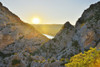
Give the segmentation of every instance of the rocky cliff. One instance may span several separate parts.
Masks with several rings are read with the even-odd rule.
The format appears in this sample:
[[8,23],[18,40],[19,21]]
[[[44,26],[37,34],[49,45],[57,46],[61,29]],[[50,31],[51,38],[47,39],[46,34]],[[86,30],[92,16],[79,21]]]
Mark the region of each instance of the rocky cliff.
[[32,54],[35,55],[40,55],[48,59],[48,58],[52,58],[53,57],[59,60],[62,58],[66,58],[70,59],[70,57],[74,56],[74,55],[79,53],[81,52],[85,53],[83,52],[87,50],[91,47],[96,47],[98,49],[100,46],[100,2],[99,2],[95,4],[92,4],[89,8],[84,11],[82,15],[78,20],[76,23],[75,27],[73,26],[68,22],[66,22],[62,29],[55,37],[55,38],[46,43],[41,47],[34,53]]
[[[56,55],[61,52],[69,45],[66,44],[70,42],[68,41],[70,41],[74,31],[74,26],[73,26],[68,22],[65,23],[65,24],[60,31],[61,32],[58,32],[56,36],[51,40],[43,45],[37,50],[38,54],[40,55],[41,55],[47,58],[51,58],[53,56],[54,57],[58,56]],[[34,55],[36,55],[37,54],[36,51]]]
[[[90,7],[84,11],[81,17],[77,21],[75,26],[72,25],[68,22],[66,22],[62,28],[57,34],[54,38],[55,39],[50,40],[44,44],[43,43],[40,47],[36,45],[41,45],[37,43],[42,43],[47,39],[39,33],[32,27],[31,26],[24,23],[17,17],[10,12],[6,8],[1,5],[0,8],[1,9],[0,12],[1,12],[0,14],[1,18],[0,16],[1,30],[0,32],[1,44],[2,45],[0,48],[1,48],[0,57],[0,64],[1,66],[16,67],[20,66],[21,67],[64,67],[64,64],[69,62],[67,61],[66,61],[76,54],[83,52],[87,50],[91,47],[95,47],[98,49],[100,46],[100,2],[93,4]],[[32,49],[27,49],[30,47]],[[8,18],[8,16],[10,17],[12,18]],[[2,43],[3,41],[4,39],[4,43]],[[7,12],[4,12],[5,11]],[[65,59],[67,60],[64,60]]]
[[71,45],[70,48],[74,47],[74,49],[67,50],[69,49],[69,47],[64,50],[65,51],[66,49],[66,51],[63,56],[67,56],[68,58],[69,54],[71,56],[72,54],[72,56],[80,52],[83,52],[84,54],[84,50],[87,50],[91,47],[95,47],[99,48],[100,38],[100,2],[99,2],[95,4],[92,4],[88,9],[84,11],[82,15],[78,20],[76,23],[75,27],[74,34],[71,38],[71,41],[69,41],[69,45]]
[[[23,22],[23,21],[20,20],[20,18],[11,12],[5,7],[0,3],[0,67],[2,66],[3,67],[7,65],[10,65],[10,63],[9,63],[14,56],[15,54],[15,56],[20,54],[24,55],[20,52],[24,52],[28,53],[35,52],[33,51],[40,47],[40,45],[48,41],[49,39],[44,36],[36,30],[35,31],[34,27],[28,24]],[[4,62],[6,63],[3,63]]]

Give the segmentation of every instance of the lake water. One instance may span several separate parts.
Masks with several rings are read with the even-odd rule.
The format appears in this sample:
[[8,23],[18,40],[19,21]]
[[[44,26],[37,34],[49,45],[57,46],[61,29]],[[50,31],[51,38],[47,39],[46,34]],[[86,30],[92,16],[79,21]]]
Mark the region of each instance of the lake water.
[[53,39],[55,37],[50,35],[44,34],[42,34],[45,36],[50,39]]

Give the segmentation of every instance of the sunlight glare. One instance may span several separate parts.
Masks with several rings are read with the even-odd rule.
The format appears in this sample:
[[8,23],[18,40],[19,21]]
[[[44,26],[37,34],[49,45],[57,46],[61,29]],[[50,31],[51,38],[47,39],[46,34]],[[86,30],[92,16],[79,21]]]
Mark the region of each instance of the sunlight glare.
[[32,22],[35,24],[39,24],[40,23],[40,19],[38,18],[33,18]]

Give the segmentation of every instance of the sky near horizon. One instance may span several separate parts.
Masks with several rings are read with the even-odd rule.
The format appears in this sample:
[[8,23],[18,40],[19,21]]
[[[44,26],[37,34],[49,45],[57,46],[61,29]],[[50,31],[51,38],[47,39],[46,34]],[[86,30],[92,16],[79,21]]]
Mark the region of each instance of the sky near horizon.
[[0,2],[2,2],[4,6],[6,6],[11,11],[21,18],[21,20],[22,20],[31,24],[32,22],[32,18],[39,18],[40,20],[40,24],[63,24],[67,21],[68,21],[72,22],[70,23],[74,25],[78,19],[82,14],[84,10],[88,8],[90,5],[95,3],[99,1],[100,1],[100,0],[0,0]]

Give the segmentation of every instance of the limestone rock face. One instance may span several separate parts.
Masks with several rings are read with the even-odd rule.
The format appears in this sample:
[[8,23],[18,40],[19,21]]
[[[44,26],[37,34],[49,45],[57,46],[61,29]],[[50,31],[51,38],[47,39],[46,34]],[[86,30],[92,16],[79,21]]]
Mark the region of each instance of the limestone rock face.
[[[23,22],[23,21],[20,20],[20,18],[11,12],[5,7],[0,3],[0,67],[2,67],[4,65],[5,67],[9,66],[11,67],[15,67],[22,66],[20,67],[25,67],[24,64],[28,65],[27,64],[26,61],[23,65],[23,63],[17,65],[19,66],[12,66],[12,64],[11,66],[12,63],[8,60],[12,59],[12,57],[16,54],[21,54],[22,52],[23,51],[28,53],[32,53],[33,52],[38,48],[40,47],[40,45],[48,41],[49,39],[44,36],[36,30],[35,31],[34,27],[28,24]],[[23,58],[20,58],[20,62],[22,59]],[[11,64],[10,64],[8,63],[11,63]]]
[[80,52],[84,52],[84,50],[87,50],[91,47],[95,47],[99,48],[100,38],[100,2],[99,2],[95,4],[93,4],[86,10],[84,12],[81,17],[80,17],[76,23],[74,30],[75,28],[74,33],[71,38],[71,39],[68,44],[65,45],[71,45],[68,47],[66,47],[66,49],[60,53],[58,58],[65,56],[64,57],[66,56],[67,58],[72,56]]
[[74,39],[78,41],[81,47],[84,47],[84,49],[89,49],[89,47],[93,47],[97,46],[97,42],[100,41],[100,2],[99,2],[95,4],[93,4],[88,8],[90,9],[85,10],[81,17],[81,19],[80,17],[76,24],[75,28],[76,32],[73,38]]
[[70,42],[68,41],[70,41],[74,31],[74,26],[73,26],[68,22],[66,22],[66,23],[62,29],[61,28],[60,33],[59,31],[55,37],[53,37],[55,38],[46,43],[37,50],[37,53],[36,51],[34,55],[38,55],[36,54],[41,55],[47,58],[51,58],[52,56],[55,57],[56,57],[58,53],[62,52],[67,46],[70,46],[66,44]]
[[55,39],[53,39],[46,43],[37,50],[34,55],[39,55],[43,56],[47,58],[54,57],[58,59],[65,58],[69,58],[74,55],[79,53],[80,52],[84,52],[84,50],[88,50],[91,47],[95,47],[99,48],[100,38],[100,2],[99,2],[95,4],[93,4],[86,10],[84,12],[81,17],[80,17],[76,23],[75,27],[73,26],[68,22],[66,22],[61,30],[54,38]]

